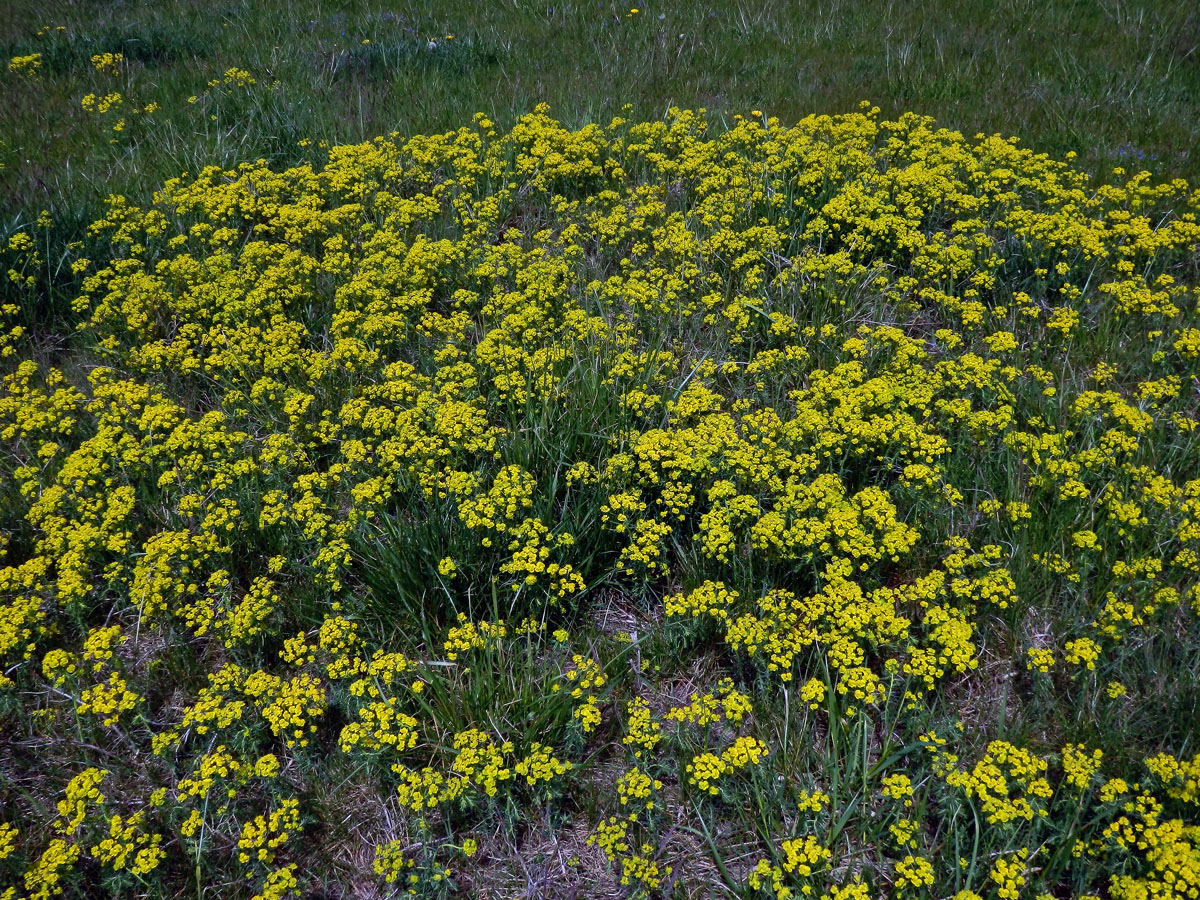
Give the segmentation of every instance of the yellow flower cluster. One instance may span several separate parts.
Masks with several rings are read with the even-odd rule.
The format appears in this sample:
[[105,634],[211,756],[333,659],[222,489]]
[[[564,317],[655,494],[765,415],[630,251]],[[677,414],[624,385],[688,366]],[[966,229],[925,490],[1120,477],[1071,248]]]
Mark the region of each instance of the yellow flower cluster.
[[392,766],[392,770],[403,778],[398,788],[400,804],[416,812],[433,809],[444,803],[457,800],[471,801],[475,793],[496,798],[501,785],[520,776],[531,788],[543,783],[544,790],[572,769],[573,763],[556,758],[552,748],[535,741],[525,756],[516,755],[514,744],[509,740],[497,745],[489,735],[477,728],[457,733],[452,740],[456,753],[449,767],[451,773],[445,776],[435,768],[425,767],[418,771],[409,769],[402,762]]
[[99,861],[116,869],[127,869],[136,875],[145,875],[154,870],[165,856],[165,851],[160,847],[162,836],[156,833],[145,833],[145,811],[139,811],[125,820],[119,814],[111,817],[108,837],[92,848],[91,853]]
[[968,796],[977,798],[985,818],[991,824],[1005,824],[1017,819],[1031,820],[1037,815],[1048,815],[1042,803],[1054,793],[1045,776],[1048,767],[1046,762],[1028,751],[1005,741],[992,741],[988,745],[985,753],[970,770],[953,771],[944,776],[947,784],[960,789]]
[[726,775],[759,763],[769,753],[767,748],[758,738],[743,736],[736,739],[731,746],[718,755],[708,751],[694,757],[686,768],[689,782],[701,791],[716,796],[719,792],[718,782]]
[[99,54],[94,54],[91,58],[91,62],[95,70],[103,73],[116,74],[119,70],[125,59],[123,53],[116,53],[109,51]]
[[556,694],[566,686],[569,687],[569,696],[574,700],[579,701],[574,707],[572,715],[578,721],[584,733],[589,734],[595,730],[601,721],[601,714],[599,710],[599,691],[607,684],[608,679],[599,663],[593,658],[574,653],[571,660],[571,667],[563,675],[561,680],[555,682],[550,689]]
[[1029,853],[1027,849],[1023,848],[1010,856],[998,858],[989,873],[989,877],[997,883],[997,896],[1005,900],[1016,900],[1027,880],[1025,870]]
[[[834,854],[812,835],[802,837],[783,841],[781,845],[784,859],[780,865],[775,865],[765,859],[760,859],[747,878],[748,885],[755,891],[766,889],[773,893],[777,900],[787,900],[795,894],[785,883],[786,875],[796,879],[807,880],[828,864]],[[812,894],[812,884],[804,883],[801,890],[804,895]]]
[[617,789],[621,805],[643,806],[647,809],[653,809],[654,803],[652,796],[653,791],[662,789],[663,784],[660,780],[652,778],[641,770],[635,767],[629,770],[618,780]]
[[1168,796],[1195,805],[1200,805],[1200,754],[1193,756],[1191,760],[1180,760],[1169,754],[1163,753],[1145,760],[1147,768],[1166,785]]
[[[1130,662],[1161,635],[1192,635],[1200,607],[1200,470],[1196,469],[1200,195],[1186,183],[1118,173],[1108,184],[1000,136],[966,137],[913,113],[885,121],[876,109],[785,124],[758,113],[717,129],[703,111],[671,110],[662,121],[562,126],[541,106],[503,131],[484,117],[445,133],[322,148],[321,161],[281,169],[261,159],[171,179],[145,201],[114,195],[88,233],[104,258],[73,260],[83,288],[72,306],[90,365],[56,370],[27,338],[18,303],[0,306],[0,704],[26,739],[70,760],[0,833],[0,869],[25,895],[50,898],[95,875],[101,892],[179,893],[170,878],[223,855],[260,898],[302,891],[306,848],[325,842],[324,772],[401,808],[375,853],[375,873],[409,891],[447,894],[461,834],[585,789],[616,753],[591,839],[630,891],[663,891],[681,842],[704,837],[691,813],[762,834],[716,833],[731,846],[775,847],[747,876],[752,890],[858,900],[891,890],[943,896],[1079,891],[1131,900],[1196,896],[1198,759],[1173,731],[1130,762],[1066,729],[1077,717],[1123,716],[1154,688]],[[973,734],[963,749],[926,730],[950,707],[981,697],[982,668],[1028,709],[1072,703],[1072,716],[1025,744]],[[13,292],[36,292],[46,253],[29,229],[0,246]],[[109,84],[79,102],[115,129],[139,105]],[[266,87],[260,74],[234,67],[212,79],[199,105]],[[625,617],[620,636],[583,624],[605,603]],[[738,791],[757,800],[735,821],[726,801]],[[37,54],[10,61],[12,72],[36,75]],[[113,52],[92,60],[102,74],[126,64]],[[573,794],[546,822],[585,807]],[[801,763],[815,746],[832,771]]]
[[732,680],[726,678],[719,682],[714,691],[701,695],[693,693],[688,705],[672,708],[665,713],[664,718],[693,725],[706,726],[723,721],[739,725],[752,711],[752,704],[749,697],[735,688]]
[[528,786],[534,786],[540,781],[549,782],[564,774],[573,767],[573,763],[560,761],[554,757],[550,748],[538,742],[534,742],[528,755],[513,766],[513,773],[525,777]]
[[245,822],[237,843],[239,863],[246,864],[256,861],[269,865],[274,861],[277,850],[288,841],[300,826],[298,801],[292,798],[284,799],[279,808],[272,810],[268,816],[256,816],[254,820]]
[[934,883],[934,871],[932,863],[927,859],[909,854],[896,864],[896,886],[902,890],[908,889],[918,890]]
[[59,801],[57,805],[59,820],[56,825],[56,830],[63,834],[69,834],[75,831],[84,821],[87,816],[89,806],[103,803],[106,799],[99,786],[109,773],[91,766],[72,778],[66,787],[64,799]]
[[37,80],[42,64],[42,53],[33,53],[22,56],[11,57],[7,65],[7,70]]

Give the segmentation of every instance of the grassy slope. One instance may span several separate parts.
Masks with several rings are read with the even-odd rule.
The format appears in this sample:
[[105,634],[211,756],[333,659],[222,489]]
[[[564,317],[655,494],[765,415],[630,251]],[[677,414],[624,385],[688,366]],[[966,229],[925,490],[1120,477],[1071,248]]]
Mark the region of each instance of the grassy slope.
[[[610,3],[420,2],[391,5],[367,2],[273,4],[253,2],[72,3],[10,0],[0,21],[0,58],[43,52],[43,74],[38,82],[0,70],[0,239],[33,221],[44,208],[52,213],[41,291],[45,304],[29,316],[30,325],[60,318],[79,287],[64,263],[66,242],[81,239],[111,193],[146,199],[157,185],[181,172],[261,157],[283,165],[322,155],[321,142],[346,143],[388,133],[415,134],[457,128],[482,110],[504,127],[543,100],[567,126],[606,120],[631,103],[636,117],[658,117],[670,106],[705,107],[719,119],[759,109],[789,122],[811,113],[844,112],[868,98],[890,116],[911,109],[966,132],[1018,134],[1028,145],[1058,156],[1075,150],[1080,166],[1104,179],[1115,165],[1146,167],[1159,176],[1200,174],[1200,52],[1200,14],[1188,0],[1073,2],[1029,0],[932,0],[928,3],[766,2],[656,4],[638,10]],[[110,121],[81,109],[82,96],[115,91],[137,104],[158,103],[161,109],[114,136]],[[254,73],[256,87],[200,106],[186,102],[233,65]],[[106,51],[125,53],[126,64],[117,76],[94,71],[91,56]]]
[[[69,231],[94,215],[100,198],[113,191],[140,194],[181,170],[263,156],[285,163],[302,157],[301,137],[345,143],[396,130],[405,134],[457,127],[482,110],[503,125],[542,100],[568,125],[608,118],[630,102],[638,116],[657,116],[670,105],[701,106],[726,116],[759,108],[788,122],[812,112],[844,112],[866,97],[889,115],[911,109],[963,130],[1010,133],[1053,155],[1077,150],[1084,168],[1100,173],[1117,164],[1145,165],[1157,174],[1195,176],[1200,170],[1193,148],[1200,139],[1200,14],[1188,0],[1076,2],[933,0],[927,3],[770,2],[650,4],[631,16],[627,7],[608,3],[536,2],[297,3],[285,7],[257,2],[75,3],[10,0],[0,31],[0,56],[44,52],[47,68],[39,84],[11,74],[0,75],[0,222],[5,231],[48,207]],[[218,129],[185,99],[232,65],[281,86],[258,94],[227,127]],[[111,133],[79,107],[83,94],[116,90],[163,108],[139,130],[110,145]],[[131,62],[120,77],[93,72],[91,54],[122,50]],[[38,28],[61,25],[68,31],[38,38]]]

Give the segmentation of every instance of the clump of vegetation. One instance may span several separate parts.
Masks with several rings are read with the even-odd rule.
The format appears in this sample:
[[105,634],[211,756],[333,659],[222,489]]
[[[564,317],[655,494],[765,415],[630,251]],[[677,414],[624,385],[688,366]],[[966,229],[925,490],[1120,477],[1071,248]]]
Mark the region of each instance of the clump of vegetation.
[[[482,115],[456,131],[332,147],[318,163],[285,168],[260,161],[168,180],[147,204],[115,195],[89,231],[107,256],[75,259],[80,353],[66,369],[39,356],[19,301],[4,307],[0,521],[0,897],[301,894],[691,896],[1187,898],[1200,891],[1197,701],[1200,696],[1200,270],[1200,192],[1119,170],[1110,186],[998,135],[967,138],[915,113],[885,120],[876,109],[788,124],[758,114],[713,128],[702,110],[567,129],[540,107],[503,131]],[[42,222],[7,240],[9,282],[33,304],[47,257]],[[231,68],[210,90],[235,93],[254,76]]]

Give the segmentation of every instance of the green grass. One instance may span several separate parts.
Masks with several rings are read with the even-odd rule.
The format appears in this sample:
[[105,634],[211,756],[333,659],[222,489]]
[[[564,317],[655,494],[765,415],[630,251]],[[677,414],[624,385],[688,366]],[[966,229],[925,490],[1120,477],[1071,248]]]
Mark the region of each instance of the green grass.
[[[1079,166],[1105,179],[1113,166],[1146,167],[1160,176],[1195,177],[1200,171],[1200,13],[1188,0],[1075,2],[935,0],[926,3],[766,2],[650,4],[633,16],[625,4],[565,2],[417,2],[391,7],[369,2],[272,4],[253,2],[74,3],[10,0],[0,30],[0,58],[43,53],[41,80],[0,71],[0,238],[50,209],[54,244],[81,239],[109,193],[146,198],[157,185],[181,172],[262,157],[284,166],[320,154],[319,142],[347,143],[387,133],[427,133],[456,128],[481,111],[505,126],[543,100],[567,126],[606,120],[630,103],[637,117],[658,117],[671,105],[708,108],[719,120],[756,109],[790,122],[810,113],[844,112],[867,98],[889,115],[914,110],[965,132],[1018,134],[1030,147],[1059,156],[1075,150]],[[143,106],[156,101],[162,109],[118,133],[79,106],[84,94],[115,91]],[[33,318],[62,312],[76,287],[52,246],[44,283],[46,308]],[[189,104],[215,78],[234,65],[252,72],[258,84]],[[121,52],[127,60],[119,76],[95,72],[89,59],[102,52]]]

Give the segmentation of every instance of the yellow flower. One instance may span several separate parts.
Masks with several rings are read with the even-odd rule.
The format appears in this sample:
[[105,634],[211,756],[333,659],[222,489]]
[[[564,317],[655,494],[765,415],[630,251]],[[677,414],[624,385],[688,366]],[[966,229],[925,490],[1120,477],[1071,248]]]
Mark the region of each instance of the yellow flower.
[[118,72],[124,60],[123,54],[119,53],[105,52],[105,53],[93,55],[91,58],[92,65],[98,71],[113,74]]
[[11,58],[7,66],[7,70],[37,80],[42,64],[42,53],[34,53],[23,56],[18,56]]

